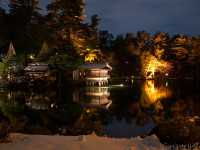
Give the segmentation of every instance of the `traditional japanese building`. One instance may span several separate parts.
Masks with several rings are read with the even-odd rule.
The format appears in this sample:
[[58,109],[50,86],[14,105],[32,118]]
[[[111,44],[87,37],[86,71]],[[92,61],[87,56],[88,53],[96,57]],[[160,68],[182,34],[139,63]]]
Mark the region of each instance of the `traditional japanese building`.
[[73,80],[80,81],[84,82],[87,86],[103,86],[108,85],[108,82],[110,78],[110,74],[112,69],[112,67],[107,63],[89,64],[90,63],[79,66],[77,70],[73,71]]
[[30,61],[27,66],[26,66],[24,70],[25,72],[26,77],[27,77],[34,80],[37,79],[47,79],[45,78],[49,77],[50,73],[49,67],[47,63],[44,63],[45,57],[47,57],[49,53],[49,49],[47,44],[46,43],[45,41],[42,45],[41,49],[36,57],[36,59],[34,55],[30,55],[29,61]]
[[23,70],[25,70],[25,75],[32,79],[36,79],[45,78],[49,76],[49,69],[48,64],[39,62],[32,62],[34,63],[29,63],[27,67]]

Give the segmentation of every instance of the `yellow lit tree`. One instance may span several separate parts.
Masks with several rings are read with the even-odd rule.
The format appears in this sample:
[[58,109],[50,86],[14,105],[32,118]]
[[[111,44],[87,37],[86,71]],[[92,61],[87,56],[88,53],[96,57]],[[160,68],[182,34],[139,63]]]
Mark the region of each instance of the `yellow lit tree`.
[[84,52],[83,50],[82,53],[80,55],[84,57],[84,61],[86,62],[93,63],[96,61],[97,62],[101,60],[102,55],[100,50],[96,49],[87,48]]
[[144,52],[141,57],[142,65],[143,74],[145,78],[151,78],[151,79],[155,77],[155,73],[158,72],[162,73],[166,73],[171,69],[171,65],[166,61],[159,59],[153,55],[148,52]]

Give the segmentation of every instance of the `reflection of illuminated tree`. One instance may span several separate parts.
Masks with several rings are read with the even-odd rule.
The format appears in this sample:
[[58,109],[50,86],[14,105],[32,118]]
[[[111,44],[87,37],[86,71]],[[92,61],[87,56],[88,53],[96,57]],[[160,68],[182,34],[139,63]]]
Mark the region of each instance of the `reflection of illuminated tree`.
[[163,86],[157,87],[155,85],[155,81],[151,80],[149,80],[144,83],[144,88],[143,86],[142,93],[141,102],[142,106],[147,107],[152,106],[150,105],[155,105],[156,109],[161,109],[162,107],[162,103],[161,105],[160,100],[165,99],[163,98],[167,98],[171,95],[171,91],[168,88]]

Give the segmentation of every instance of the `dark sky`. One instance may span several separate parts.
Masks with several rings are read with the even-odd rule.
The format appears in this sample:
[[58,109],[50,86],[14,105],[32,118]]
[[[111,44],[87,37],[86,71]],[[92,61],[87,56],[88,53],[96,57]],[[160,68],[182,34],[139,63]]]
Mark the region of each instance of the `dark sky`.
[[86,11],[88,16],[89,16],[95,13],[100,15],[101,19],[102,19],[101,24],[101,29],[107,29],[112,32],[116,34],[121,33],[132,32],[136,32],[139,30],[145,30],[151,33],[154,33],[158,31],[163,31],[168,32],[172,34],[179,33],[192,34],[196,34],[194,35],[200,34],[200,0],[86,0],[87,4],[87,8]]
[[[181,33],[199,35],[200,33],[200,0],[86,0],[86,13],[88,18],[94,14],[98,14],[102,20],[101,19],[101,24],[100,28],[104,30],[105,29],[115,34],[125,33],[130,32],[136,32],[139,30],[145,30],[151,33],[154,33],[158,31],[162,31],[172,33],[170,34]],[[41,0],[41,4],[44,8],[45,6],[50,0]]]

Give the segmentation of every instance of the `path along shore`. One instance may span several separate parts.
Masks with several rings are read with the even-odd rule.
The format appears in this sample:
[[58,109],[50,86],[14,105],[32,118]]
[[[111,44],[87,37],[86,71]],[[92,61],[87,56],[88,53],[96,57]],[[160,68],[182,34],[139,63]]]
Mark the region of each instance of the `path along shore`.
[[62,136],[56,135],[52,136],[46,135],[30,135],[15,133],[13,133],[9,135],[10,142],[6,143],[1,143],[0,146],[0,150],[159,150],[157,149],[162,150],[168,149],[163,145],[161,144],[159,140],[155,135],[149,136],[145,138],[141,138],[139,137],[127,139],[123,138],[121,138],[99,137],[93,134],[92,135],[72,136]]

